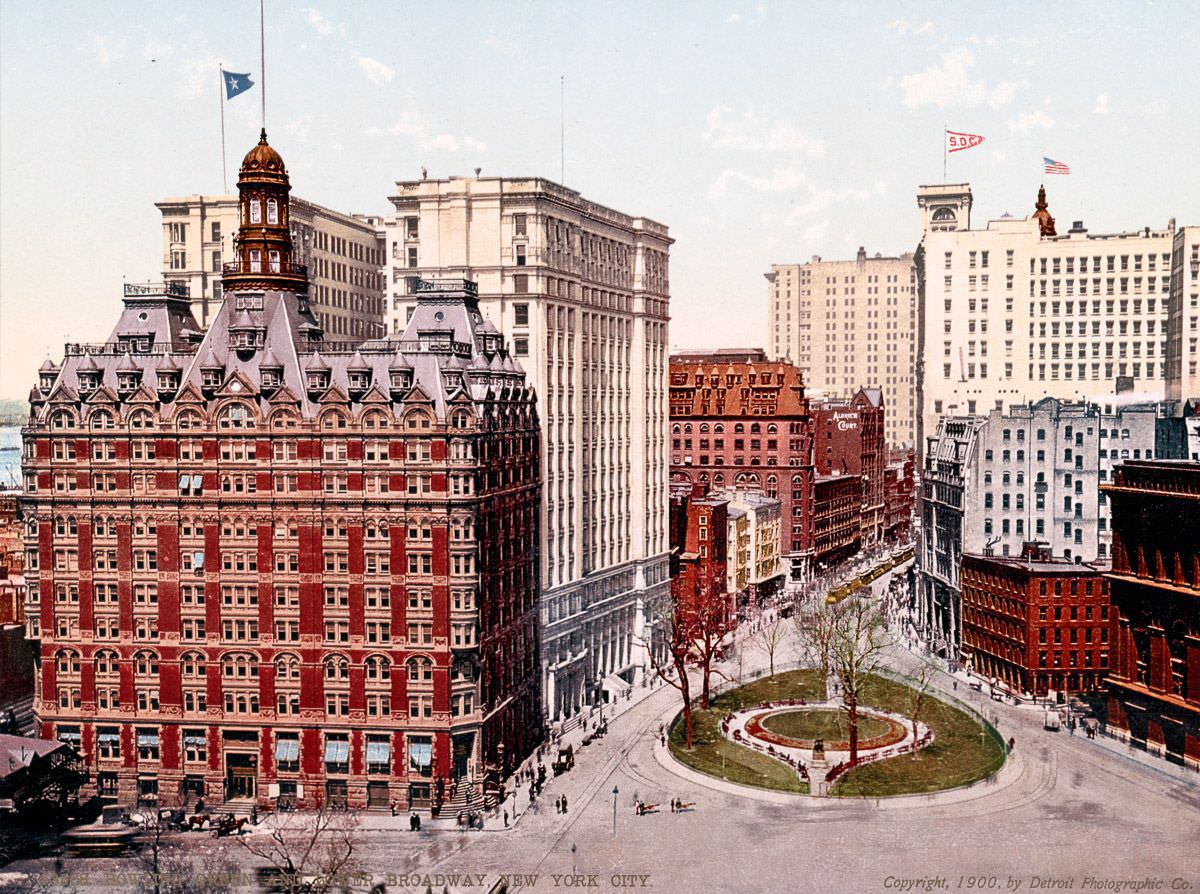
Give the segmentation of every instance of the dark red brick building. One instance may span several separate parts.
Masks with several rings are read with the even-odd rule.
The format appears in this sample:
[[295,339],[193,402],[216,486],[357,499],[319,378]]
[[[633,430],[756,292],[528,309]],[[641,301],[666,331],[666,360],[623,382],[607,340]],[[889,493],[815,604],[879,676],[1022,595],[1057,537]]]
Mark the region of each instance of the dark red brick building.
[[1200,769],[1200,462],[1132,461],[1117,466],[1112,483],[1101,485],[1111,504],[1113,536],[1112,571],[1107,575],[1116,612],[1114,661],[1108,680],[1108,729],[1125,739],[1177,763]]
[[894,459],[886,465],[884,471],[885,517],[884,534],[885,540],[893,542],[904,542],[912,539],[912,519],[915,495],[914,460],[911,453],[902,458]]
[[735,594],[729,593],[727,588],[728,554],[728,499],[708,494],[701,484],[690,487],[676,486],[672,488],[670,498],[670,540],[673,557],[672,593],[676,611],[686,614],[700,610],[707,614],[716,603],[722,606],[719,613],[731,630],[736,618]]
[[1101,687],[1110,663],[1110,602],[1102,568],[1052,558],[1043,544],[1027,544],[1022,557],[963,555],[961,570],[962,606],[962,650],[975,673],[1017,693],[1045,697],[1050,693],[1092,692]]
[[885,480],[884,405],[881,391],[876,388],[862,388],[852,398],[823,398],[810,400],[809,408],[813,427],[814,465],[818,475],[855,475],[860,477],[862,488],[860,517],[862,545],[870,545],[883,539],[886,519]]
[[814,483],[812,504],[813,520],[813,559],[815,569],[819,572],[829,570],[859,552],[862,539],[861,504],[862,488],[861,475],[816,475]]
[[779,499],[782,505],[782,534],[781,553],[793,579],[799,579],[811,570],[814,555],[812,506],[814,478],[811,422],[801,369],[787,362],[768,361],[761,349],[674,354],[670,361],[671,482],[697,484],[714,489],[733,488],[758,491]]
[[182,290],[126,285],[123,312],[105,344],[68,346],[62,365],[44,365],[30,399],[23,505],[32,632],[41,640],[36,710],[43,735],[67,741],[82,753],[99,795],[124,803],[222,802],[425,806],[449,800],[475,798],[538,744],[542,729],[537,660],[539,438],[534,396],[498,333],[482,318],[473,282],[422,282],[415,311],[404,334],[358,346],[327,342],[309,308],[305,270],[293,263],[286,168],[264,135],[240,169],[241,223],[234,262],[224,270],[224,302],[206,333],[199,330]]

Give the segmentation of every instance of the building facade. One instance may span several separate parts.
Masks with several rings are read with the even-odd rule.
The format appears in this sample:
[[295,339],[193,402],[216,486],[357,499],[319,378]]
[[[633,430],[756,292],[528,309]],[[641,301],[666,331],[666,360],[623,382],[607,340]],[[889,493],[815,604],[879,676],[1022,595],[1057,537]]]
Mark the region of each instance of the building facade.
[[1167,398],[1173,401],[1181,402],[1200,398],[1200,226],[1186,226],[1175,231],[1172,253],[1167,343]]
[[[1168,347],[1172,340],[1171,327],[1188,326],[1175,369],[1193,370],[1193,281],[1184,256],[1196,237],[1179,238],[1173,219],[1165,229],[1093,235],[1077,220],[1068,232],[1059,232],[1043,189],[1039,191],[1033,214],[1025,218],[1001,217],[981,229],[970,229],[971,192],[969,184],[921,186],[918,194],[923,236],[917,256],[919,448],[935,430],[940,416],[982,415],[1013,403],[1030,403],[1046,397],[1103,403],[1118,393],[1130,400],[1159,401],[1189,384],[1169,388]],[[1171,315],[1173,268],[1179,270],[1178,313]]]
[[390,330],[401,331],[414,305],[413,283],[431,275],[465,276],[477,283],[481,306],[510,341],[537,392],[543,429],[542,582],[542,669],[546,708],[552,720],[572,716],[580,707],[621,691],[646,672],[655,619],[669,602],[666,388],[670,244],[667,227],[647,218],[627,215],[587,200],[573,190],[540,178],[473,177],[399,182],[392,200],[396,216],[386,224]]
[[831,570],[857,553],[862,545],[862,476],[843,474],[823,475],[817,474],[814,479],[812,503],[813,529],[813,555],[814,569],[819,573]]
[[738,596],[739,608],[749,614],[757,613],[763,606],[772,603],[782,592],[786,575],[780,552],[782,537],[782,505],[779,500],[761,493],[729,490],[722,493],[728,501],[729,530],[736,531],[739,540],[728,540],[728,556],[730,592]]
[[[307,268],[311,311],[329,339],[350,341],[381,337],[385,331],[385,300],[383,223],[382,218],[341,213],[295,197],[290,199],[290,230],[297,265]],[[183,284],[191,300],[193,315],[206,328],[221,308],[223,265],[234,260],[234,241],[240,225],[238,195],[192,196],[160,200],[156,205],[163,218],[163,282]]]
[[885,411],[882,392],[876,388],[860,388],[852,398],[817,398],[809,401],[814,433],[814,465],[819,475],[851,474],[862,479],[861,542],[866,547],[883,539],[885,520],[884,469],[887,450],[884,439]]
[[703,485],[673,486],[671,492],[671,541],[679,571],[670,579],[675,611],[682,616],[708,619],[722,629],[732,629],[737,619],[735,595],[727,589],[728,565],[728,518],[729,500],[723,495],[706,492]]
[[889,444],[912,446],[915,442],[915,375],[916,286],[913,254],[904,254],[897,257],[868,256],[862,247],[853,261],[827,261],[815,255],[809,263],[774,265],[766,275],[768,304],[768,343],[773,359],[790,361],[804,369],[807,385],[815,393],[844,394],[865,385],[879,388],[889,409],[885,430]]
[[764,351],[731,349],[714,352],[679,353],[670,358],[670,457],[672,482],[759,492],[780,500],[782,517],[781,551],[791,579],[800,580],[811,571],[814,553],[812,504],[814,483],[812,427],[801,369],[790,363],[767,360]]
[[985,417],[942,418],[935,437],[928,439],[922,488],[921,549],[918,553],[918,579],[922,584],[927,637],[942,651],[953,652],[959,642],[952,626],[958,612],[943,610],[959,600],[956,557],[964,553],[1020,556],[1026,541],[1044,542],[1051,556],[1071,561],[1106,564],[1111,554],[1110,512],[1102,485],[1110,481],[1119,463],[1155,457],[1156,431],[1165,410],[1162,405],[1142,404],[1103,407],[1046,398],[1030,406],[1011,406],[1006,414],[995,409]]
[[1029,543],[1018,557],[964,555],[962,561],[962,658],[972,672],[1011,692],[1042,698],[1052,695],[1100,690],[1110,663],[1110,607],[1107,584],[1101,567],[1052,558],[1044,545]]
[[908,542],[912,536],[912,521],[915,493],[914,461],[911,452],[907,457],[890,461],[884,469],[885,515],[885,539],[889,542]]
[[1200,536],[1200,462],[1137,462],[1122,463],[1113,480],[1104,486],[1111,502],[1114,533],[1113,563],[1108,578],[1117,617],[1114,631],[1115,654],[1108,680],[1107,728],[1126,741],[1194,769],[1200,769]]
[[453,787],[459,798],[477,799],[539,743],[542,728],[537,663],[539,432],[534,395],[498,334],[482,317],[472,283],[425,283],[411,325],[398,337],[354,346],[323,341],[291,239],[287,171],[264,133],[239,170],[240,228],[224,272],[221,308],[202,334],[183,288],[126,286],[124,311],[107,343],[67,346],[65,360],[42,369],[30,400],[24,492],[30,632],[40,642],[36,708],[43,735],[69,742],[84,755],[96,794],[123,803],[215,802],[440,806]]

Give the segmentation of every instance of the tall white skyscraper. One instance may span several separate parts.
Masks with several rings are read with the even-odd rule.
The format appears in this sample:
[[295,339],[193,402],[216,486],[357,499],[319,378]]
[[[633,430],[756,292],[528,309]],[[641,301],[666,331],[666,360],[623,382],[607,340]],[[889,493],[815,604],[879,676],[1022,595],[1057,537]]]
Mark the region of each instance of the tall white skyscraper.
[[476,281],[484,315],[502,330],[536,390],[543,432],[542,581],[541,631],[544,701],[551,720],[571,716],[581,705],[634,683],[647,667],[646,643],[650,636],[650,611],[668,601],[668,465],[666,456],[669,237],[667,226],[601,206],[558,184],[539,178],[472,177],[398,182],[392,201],[397,214],[387,227],[389,330],[402,331],[415,303],[418,280],[450,275]]

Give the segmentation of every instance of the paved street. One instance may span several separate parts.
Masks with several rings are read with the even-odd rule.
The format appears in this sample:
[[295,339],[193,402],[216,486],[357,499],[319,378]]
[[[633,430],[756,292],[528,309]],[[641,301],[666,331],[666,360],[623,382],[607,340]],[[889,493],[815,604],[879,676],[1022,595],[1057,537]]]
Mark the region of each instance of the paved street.
[[[571,872],[593,877],[599,888],[648,887],[665,892],[874,892],[887,890],[938,890],[916,886],[920,880],[945,878],[945,890],[995,887],[996,890],[1119,890],[1101,886],[1113,881],[1162,880],[1141,890],[1200,890],[1200,778],[1150,760],[1130,758],[1120,746],[1041,730],[1042,710],[1004,705],[959,685],[956,693],[995,717],[1001,733],[1017,740],[1013,757],[995,782],[964,791],[873,802],[756,793],[680,771],[658,743],[659,724],[678,708],[676,690],[661,686],[610,721],[608,736],[580,750],[572,773],[550,780],[538,804],[506,832],[498,818],[484,832],[408,831],[406,818],[369,814],[364,821],[364,866],[378,880],[393,876],[387,890],[478,890],[453,877],[465,873],[484,875],[488,885],[502,873],[536,875],[538,890],[571,886]],[[888,656],[897,671],[915,669],[921,659],[897,648]],[[696,804],[694,811],[672,815],[667,804],[673,796]],[[640,817],[634,813],[634,798],[662,805],[658,812]],[[953,678],[939,672],[934,685],[950,693]],[[566,794],[570,813],[559,815],[553,802]],[[745,669],[762,663],[752,649],[746,656]],[[615,836],[613,831],[613,789],[617,788]],[[227,852],[245,863],[234,845]]]

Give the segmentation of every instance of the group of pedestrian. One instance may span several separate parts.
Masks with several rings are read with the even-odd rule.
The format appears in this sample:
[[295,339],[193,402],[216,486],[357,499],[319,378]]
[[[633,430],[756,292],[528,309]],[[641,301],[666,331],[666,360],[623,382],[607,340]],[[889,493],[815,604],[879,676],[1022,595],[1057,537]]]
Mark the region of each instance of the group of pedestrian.
[[684,807],[684,803],[681,799],[673,797],[670,802],[671,810],[672,813],[679,813],[683,811]]
[[556,814],[566,814],[568,811],[568,801],[567,796],[564,794],[555,799]]
[[409,822],[410,820],[410,831],[418,832],[421,831],[421,819],[418,813],[414,810],[410,812]]
[[456,823],[459,831],[464,832],[470,829],[483,830],[483,818],[482,814],[476,811],[464,811],[460,810],[457,815]]

